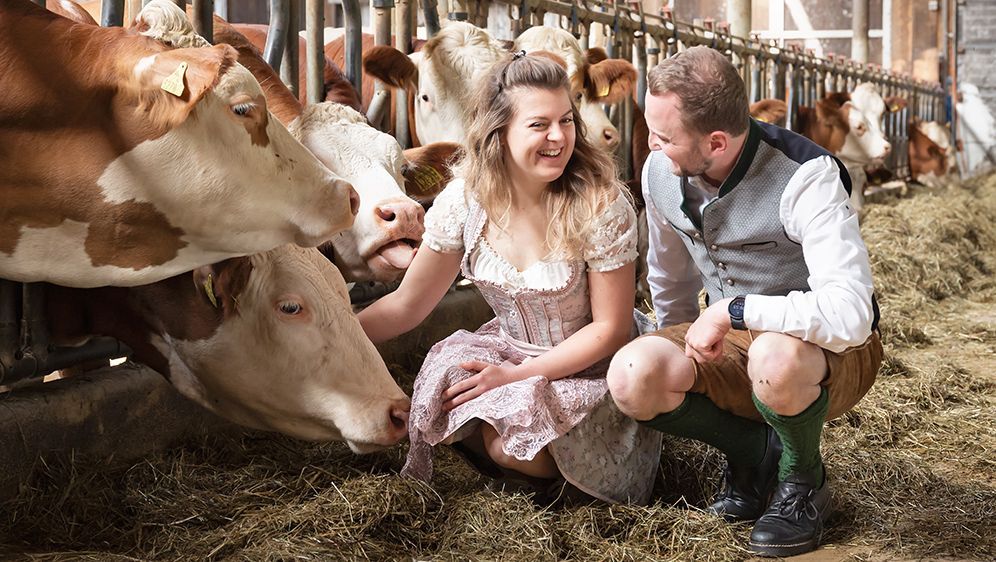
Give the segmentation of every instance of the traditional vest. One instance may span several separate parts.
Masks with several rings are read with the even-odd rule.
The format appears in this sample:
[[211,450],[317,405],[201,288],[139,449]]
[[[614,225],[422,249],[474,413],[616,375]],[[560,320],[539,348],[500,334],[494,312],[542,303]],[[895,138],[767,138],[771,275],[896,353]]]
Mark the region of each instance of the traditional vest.
[[[723,298],[751,294],[780,296],[796,290],[809,291],[809,273],[800,244],[788,238],[780,219],[780,201],[786,185],[802,164],[817,157],[831,154],[802,136],[783,129],[751,120],[745,146],[732,172],[721,186],[718,196],[703,209],[701,225],[687,209],[685,191],[693,188],[686,179],[671,173],[668,160],[661,152],[653,151],[647,164],[647,184],[650,197],[659,212],[678,233],[698,268],[710,303]],[[844,189],[850,192],[850,179],[843,165],[837,161]]]

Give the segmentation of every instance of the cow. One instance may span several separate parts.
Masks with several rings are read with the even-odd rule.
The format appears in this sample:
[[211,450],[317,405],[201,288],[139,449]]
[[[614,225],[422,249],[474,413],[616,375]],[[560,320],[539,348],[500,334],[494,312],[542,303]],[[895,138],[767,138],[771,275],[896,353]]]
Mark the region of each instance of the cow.
[[956,169],[956,165],[953,146],[950,139],[950,130],[948,126],[935,121],[922,121],[913,116],[910,123],[909,132],[909,164],[912,177],[917,181],[928,185],[936,183],[936,179],[941,177]]
[[980,94],[978,87],[973,84],[963,83],[959,89],[959,101],[955,104],[958,116],[958,135],[963,143],[964,163],[963,172],[967,174],[975,173],[984,167],[996,166],[996,120]]
[[163,375],[180,393],[226,419],[251,428],[279,432],[301,439],[319,441],[342,440],[357,454],[395,445],[406,436],[409,400],[392,378],[376,349],[365,336],[352,310],[344,279],[317,249],[285,245],[264,253],[230,259],[148,285],[135,287],[70,288],[45,284],[45,301],[52,342],[58,345],[79,345],[94,336],[114,336],[134,350],[131,357]]
[[[445,164],[458,147],[451,144],[413,153],[407,158],[394,138],[371,127],[363,116],[349,106],[333,102],[324,102],[303,108],[261,57],[257,47],[225,21],[215,16],[214,35],[216,42],[229,44],[239,52],[239,61],[251,71],[261,84],[275,116],[289,126],[292,135],[300,141],[334,172],[350,181],[360,194],[360,207],[354,224],[321,246],[324,253],[333,260],[349,281],[394,281],[407,269],[421,240],[424,211],[422,205],[406,195],[404,190],[420,193],[440,190],[448,173]],[[148,4],[137,17],[136,24],[145,34],[177,46],[201,45],[207,43],[194,33],[187,17],[170,2]],[[435,185],[427,186],[415,181],[435,177]]]
[[66,18],[79,23],[96,26],[98,24],[91,14],[79,4],[71,0],[46,0],[45,7],[49,10]]
[[80,287],[144,284],[233,256],[252,254],[291,242],[306,246],[318,245],[351,224],[360,201],[349,183],[328,170],[275,120],[270,120],[259,84],[236,60],[236,52],[228,46],[173,50],[131,31],[75,23],[25,0],[12,0],[0,3],[0,82],[8,86],[0,101],[0,277],[22,282],[45,281]]
[[882,131],[881,121],[885,108],[885,102],[872,83],[857,84],[853,92],[828,94],[823,99],[817,100],[813,108],[801,106],[797,109],[797,132],[809,138],[835,155],[844,163],[852,181],[851,206],[858,211],[863,207],[865,186],[867,182],[864,168],[869,165],[880,164],[891,151],[891,146]]

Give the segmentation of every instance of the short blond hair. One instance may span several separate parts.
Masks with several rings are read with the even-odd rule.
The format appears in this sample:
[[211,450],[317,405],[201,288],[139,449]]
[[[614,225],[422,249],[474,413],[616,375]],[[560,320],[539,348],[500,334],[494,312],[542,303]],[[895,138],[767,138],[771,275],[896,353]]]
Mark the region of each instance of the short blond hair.
[[695,46],[662,61],[648,73],[648,84],[651,95],[675,94],[680,101],[681,119],[684,127],[702,134],[720,131],[736,136],[745,133],[749,122],[749,105],[745,84],[733,64],[720,52],[705,46]]

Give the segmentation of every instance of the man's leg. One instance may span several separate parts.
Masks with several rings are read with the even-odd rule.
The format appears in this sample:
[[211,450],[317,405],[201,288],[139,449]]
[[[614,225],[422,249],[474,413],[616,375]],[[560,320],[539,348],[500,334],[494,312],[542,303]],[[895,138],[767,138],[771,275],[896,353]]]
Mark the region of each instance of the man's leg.
[[[725,454],[728,462],[723,487],[709,510],[731,521],[755,520],[764,509],[773,483],[780,450],[775,436],[765,424],[733,414],[717,406],[706,394],[691,392],[696,379],[696,370],[693,362],[685,356],[679,344],[668,337],[655,335],[638,338],[617,352],[612,361],[607,375],[610,392],[621,411],[647,425],[665,433],[699,440],[715,447]],[[743,371],[746,357],[733,350],[724,360],[728,367]]]
[[763,333],[758,336],[748,350],[748,373],[752,386],[754,403],[762,416],[779,435],[784,448],[779,465],[778,484],[768,510],[756,523],[751,535],[750,547],[755,553],[773,556],[788,556],[816,549],[822,532],[822,522],[829,508],[830,494],[820,453],[820,439],[829,404],[828,393],[820,385],[829,372],[824,350],[815,345],[780,333]]

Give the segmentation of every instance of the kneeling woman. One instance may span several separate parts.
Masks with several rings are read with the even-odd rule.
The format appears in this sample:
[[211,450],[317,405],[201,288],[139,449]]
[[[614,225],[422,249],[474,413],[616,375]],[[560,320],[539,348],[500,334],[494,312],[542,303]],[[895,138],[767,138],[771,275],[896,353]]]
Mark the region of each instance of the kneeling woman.
[[359,313],[360,322],[373,342],[385,341],[418,325],[440,301],[459,272],[475,283],[497,316],[474,333],[461,330],[433,346],[415,382],[410,422],[411,446],[403,473],[426,479],[432,476],[432,447],[440,443],[455,444],[483,470],[500,467],[502,472],[549,480],[563,478],[585,493],[608,502],[648,502],[660,455],[660,437],[619,412],[608,394],[605,373],[612,354],[636,335],[639,323],[650,324],[633,310],[637,228],[635,214],[610,158],[586,143],[577,108],[573,105],[566,70],[548,58],[519,54],[495,66],[482,81],[473,101],[467,153],[455,176],[427,213],[424,240],[399,289]]

